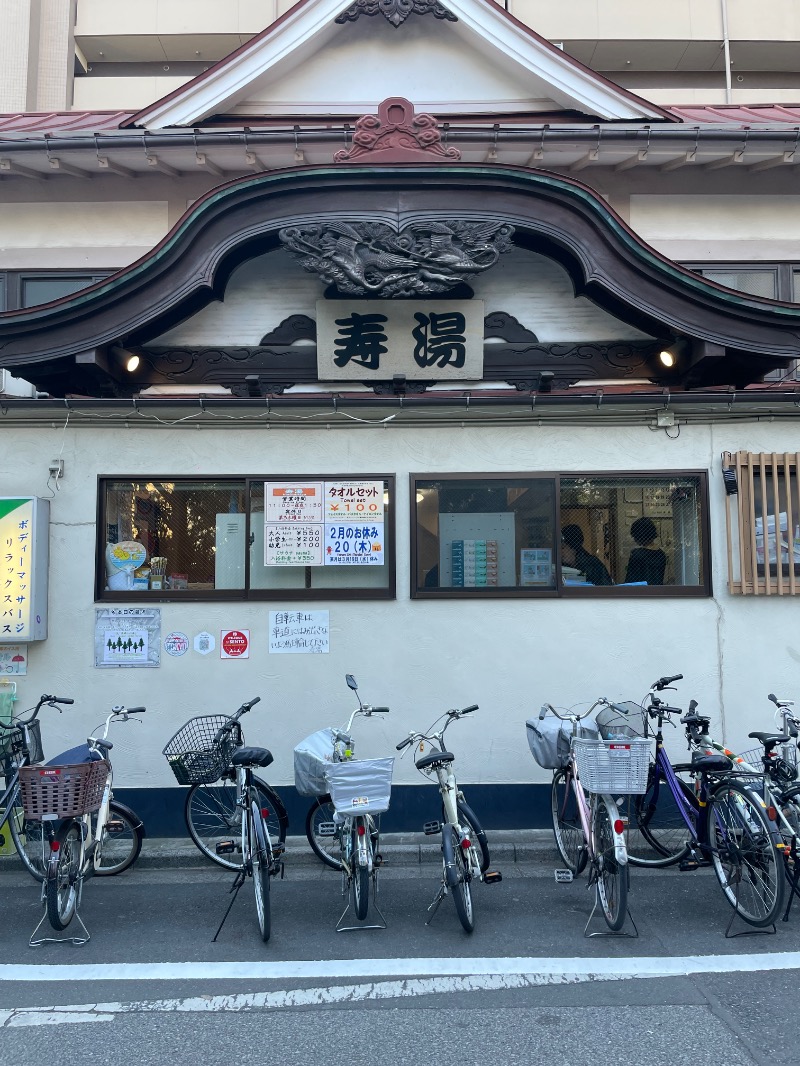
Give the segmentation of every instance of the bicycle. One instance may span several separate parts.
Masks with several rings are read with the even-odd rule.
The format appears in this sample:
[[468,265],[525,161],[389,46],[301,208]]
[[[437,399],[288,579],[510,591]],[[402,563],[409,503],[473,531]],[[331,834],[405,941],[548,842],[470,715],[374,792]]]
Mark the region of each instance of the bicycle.
[[230,771],[235,775],[235,809],[225,815],[228,828],[239,827],[239,843],[232,839],[218,840],[215,846],[215,857],[222,859],[238,852],[240,861],[226,859],[225,865],[238,871],[232,887],[233,898],[213,939],[216,940],[242,886],[248,877],[253,878],[258,926],[262,940],[267,943],[271,934],[270,878],[279,873],[283,876],[283,842],[272,842],[265,814],[262,810],[263,783],[254,776],[253,769],[269,767],[274,758],[266,748],[245,746],[239,719],[261,701],[259,696],[240,706],[233,716],[203,716],[190,720],[171,739],[163,750],[176,777],[182,784],[207,785],[217,781]]
[[[396,750],[401,751],[412,745],[422,753],[426,742],[436,746],[429,754],[423,754],[414,760],[416,767],[425,777],[437,779],[442,803],[442,821],[424,823],[423,832],[430,836],[441,834],[443,871],[441,885],[434,900],[429,907],[430,916],[425,924],[429,925],[442,901],[448,893],[452,894],[457,915],[464,930],[470,934],[475,928],[471,884],[474,879],[488,883],[498,883],[503,879],[499,871],[489,871],[490,856],[485,833],[458,785],[453,768],[455,756],[446,749],[443,742],[444,733],[451,723],[479,709],[476,704],[464,708],[449,710],[434,722],[427,733],[411,731],[406,739],[396,745]],[[443,718],[447,718],[441,730],[433,733],[433,727]]]
[[[716,748],[708,735],[710,719],[696,713],[697,701],[691,700],[688,712],[668,705],[655,693],[670,688],[683,674],[662,677],[652,685],[641,706],[645,732],[651,719],[656,720],[656,757],[649,770],[646,792],[634,801],[629,819],[647,846],[630,854],[633,866],[665,867],[678,863],[684,871],[712,865],[724,896],[736,914],[753,927],[770,926],[781,909],[784,889],[782,839],[752,781],[752,774],[736,772],[732,758]],[[690,763],[672,765],[663,743],[663,724],[679,714],[691,753]],[[686,772],[693,777],[694,787],[677,776]]]
[[0,763],[5,782],[4,792],[0,798],[0,830],[7,825],[18,854],[28,872],[39,882],[44,881],[45,867],[44,840],[41,821],[27,819],[23,808],[19,786],[19,772],[22,767],[42,762],[44,758],[38,714],[42,706],[72,705],[75,700],[47,695],[42,695],[29,717],[13,719],[9,725],[0,722]]
[[[229,760],[236,747],[245,743],[240,724],[237,736],[229,736],[223,745],[216,742],[219,729],[233,719],[223,714],[191,718],[171,739],[163,750],[179,784],[190,785],[184,806],[184,816],[189,836],[202,854],[215,863],[229,870],[239,870],[242,864],[227,851],[219,852],[216,846],[240,835],[242,818],[236,769]],[[266,782],[251,772],[251,787],[257,792],[257,802],[266,826],[273,852],[284,851],[289,822],[285,807],[278,793]],[[245,705],[248,709],[260,701],[260,697]]]
[[[620,816],[613,793],[636,793],[645,787],[650,745],[635,738],[604,741],[595,738],[593,729],[585,736],[580,735],[580,722],[590,716],[598,706],[609,706],[611,702],[601,697],[582,715],[561,714],[549,704],[543,705],[538,719],[527,722],[529,743],[534,757],[541,765],[554,770],[551,792],[551,805],[556,846],[571,880],[589,866],[589,887],[595,886],[596,898],[607,926],[613,933],[621,930],[628,912],[629,873],[624,821]],[[556,731],[546,725],[548,712],[572,727],[567,736],[560,725]]]
[[[377,874],[383,860],[379,850],[380,829],[378,816],[389,808],[393,758],[355,760],[351,729],[356,717],[390,712],[388,707],[373,707],[362,702],[355,677],[347,673],[346,684],[356,694],[358,704],[343,729],[329,728],[313,734],[295,748],[295,784],[302,795],[318,795],[306,819],[307,838],[314,852],[327,864],[342,871],[342,894],[348,896],[348,903],[337,923],[337,932],[355,928],[385,928],[386,923],[375,901],[378,889]],[[373,904],[384,925],[341,926],[351,905],[357,921],[363,923],[369,915],[371,882]],[[320,816],[329,812],[331,817],[324,822]],[[332,842],[327,849],[320,841]]]
[[106,739],[111,721],[128,721],[131,715],[145,713],[145,707],[127,708],[117,705],[105,719],[102,736],[91,735],[84,744],[68,750],[46,764],[20,767],[19,784],[26,819],[38,821],[42,824],[42,840],[46,855],[42,897],[45,913],[30,938],[30,946],[36,946],[52,938],[33,939],[46,918],[55,931],[64,931],[76,915],[86,936],[68,938],[75,944],[86,943],[90,937],[78,913],[85,877],[99,873],[117,873],[131,865],[140,853],[144,831],[141,821],[134,815],[130,822],[133,841],[123,860],[117,859],[112,869],[102,867],[102,854],[111,829],[119,828],[119,819],[111,817],[112,791],[112,769],[108,754],[114,745]]

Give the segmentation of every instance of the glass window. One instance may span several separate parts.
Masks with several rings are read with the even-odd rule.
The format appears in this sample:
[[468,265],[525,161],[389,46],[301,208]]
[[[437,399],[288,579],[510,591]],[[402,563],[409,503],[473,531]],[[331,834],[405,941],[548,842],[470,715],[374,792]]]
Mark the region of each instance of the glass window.
[[97,599],[125,599],[139,595],[163,599],[197,598],[202,599],[324,599],[341,594],[353,598],[393,598],[395,589],[393,516],[391,510],[393,478],[384,476],[316,476],[287,479],[233,478],[187,480],[158,478],[131,480],[101,479]]
[[24,276],[20,277],[21,291],[21,307],[30,307],[49,302],[74,293],[92,284],[104,275],[60,275],[56,274],[47,276]]
[[734,268],[728,269],[704,269],[700,271],[705,278],[727,287],[749,294],[773,299],[777,299],[777,270],[772,267],[761,269]]
[[704,474],[650,475],[484,475],[412,477],[414,519],[412,595],[527,596],[543,594],[563,596],[602,595],[710,595]]

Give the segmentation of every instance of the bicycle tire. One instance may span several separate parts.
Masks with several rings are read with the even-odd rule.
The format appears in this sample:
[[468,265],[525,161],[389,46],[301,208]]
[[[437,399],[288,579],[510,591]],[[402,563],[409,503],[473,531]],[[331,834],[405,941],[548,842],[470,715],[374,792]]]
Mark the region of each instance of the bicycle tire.
[[[201,853],[218,865],[233,870],[241,868],[242,862],[239,856],[216,855],[216,844],[224,840],[238,841],[241,830],[240,825],[241,809],[237,807],[237,788],[235,778],[226,778],[211,784],[195,784],[190,788],[186,798],[184,814],[189,835]],[[265,820],[271,842],[284,844],[288,828],[288,817],[283,803],[275,790],[261,779],[253,776],[252,780],[260,795],[259,803],[261,809],[269,810],[270,814]]]
[[7,824],[18,855],[29,874],[39,883],[44,882],[47,863],[45,849],[45,837],[43,821],[26,819],[20,798],[18,793],[10,809]]
[[627,913],[628,879],[629,873],[627,863],[621,863],[616,855],[613,830],[612,825],[619,816],[615,804],[604,796],[598,796],[592,812],[592,826],[593,844],[597,866],[597,897],[606,923],[611,931],[617,931],[621,929]]
[[[97,876],[114,876],[130,868],[140,856],[144,836],[139,818],[128,808],[112,799],[109,806],[109,820],[123,823],[120,829],[109,830],[107,823],[104,833],[103,840],[99,847],[99,861],[93,872]],[[93,831],[96,825],[96,814],[93,818]]]
[[732,780],[724,780],[712,791],[707,810],[707,837],[711,850],[711,861],[724,896],[735,911],[746,923],[758,928],[773,924],[782,906],[785,887],[783,861],[777,844],[782,842],[777,830],[767,817],[760,798],[744,785]]
[[444,825],[442,831],[442,845],[445,882],[452,896],[457,915],[464,931],[471,934],[474,929],[474,915],[471,891],[471,879],[460,844],[457,830],[451,825]]
[[458,801],[457,806],[460,825],[468,829],[471,843],[479,857],[480,873],[485,873],[490,864],[490,855],[486,835],[471,807],[465,801]]
[[250,811],[252,824],[251,829],[252,834],[251,843],[252,852],[251,859],[258,925],[262,940],[266,943],[271,937],[270,876],[271,862],[266,824],[257,801],[251,801]]
[[46,911],[48,920],[54,930],[61,931],[67,928],[76,912],[82,847],[81,825],[74,818],[62,822],[56,833],[55,840],[58,844],[58,851],[50,858],[46,875],[45,888]]
[[574,876],[580,875],[586,865],[588,854],[578,807],[578,803],[572,785],[572,774],[566,769],[559,769],[554,773],[551,791],[551,803],[554,834],[557,848],[562,861]]
[[342,870],[341,851],[339,835],[327,836],[319,836],[316,831],[317,825],[322,822],[329,823],[333,821],[335,810],[329,794],[316,798],[307,812],[305,823],[305,833],[310,846],[315,854],[326,866],[338,870]]
[[351,848],[351,884],[353,908],[356,918],[361,921],[366,919],[369,907],[370,873],[368,865],[361,865],[359,861],[358,834],[359,819],[353,821]]
[[[627,840],[629,863],[641,867],[664,868],[682,861],[690,853],[689,838],[692,832],[687,826],[663,773],[659,772],[656,778],[655,766],[650,767],[647,788],[644,794],[626,797],[624,808],[628,817],[628,831]],[[678,779],[682,793],[690,809],[697,811],[697,802],[692,788],[685,782]]]

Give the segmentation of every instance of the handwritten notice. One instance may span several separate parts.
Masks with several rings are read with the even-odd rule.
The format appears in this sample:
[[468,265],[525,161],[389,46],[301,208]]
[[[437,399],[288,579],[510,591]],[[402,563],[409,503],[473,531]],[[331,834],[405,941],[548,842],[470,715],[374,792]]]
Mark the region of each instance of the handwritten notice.
[[285,654],[325,654],[329,652],[329,610],[314,611],[296,610],[298,611],[269,611],[269,652]]

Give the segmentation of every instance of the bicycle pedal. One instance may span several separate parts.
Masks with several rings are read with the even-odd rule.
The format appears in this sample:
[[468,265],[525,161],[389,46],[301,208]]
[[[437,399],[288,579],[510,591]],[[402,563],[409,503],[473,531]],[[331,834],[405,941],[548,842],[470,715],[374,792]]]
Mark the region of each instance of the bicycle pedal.
[[215,849],[216,855],[221,856],[231,854],[235,851],[235,846],[234,841],[231,840],[227,841],[221,841],[216,844]]
[[285,853],[285,844],[281,842],[277,842],[272,845],[272,852],[274,857],[277,858]]
[[375,868],[384,866],[388,864],[388,860],[384,858],[384,856],[379,853],[374,856],[373,861],[373,865]]
[[678,868],[680,872],[688,872],[696,870],[700,868],[709,867],[711,864],[709,860],[697,859],[684,859],[679,863]]
[[320,822],[316,828],[316,834],[321,837],[332,837],[336,835],[336,823],[332,822]]
[[125,825],[123,821],[118,819],[111,819],[106,822],[106,832],[110,835],[123,833],[125,829]]
[[438,821],[432,821],[424,824],[423,827],[423,831],[424,835],[436,835],[440,833],[442,829],[442,823]]
[[483,875],[483,881],[487,884],[494,884],[502,881],[502,873],[499,871],[486,871]]

